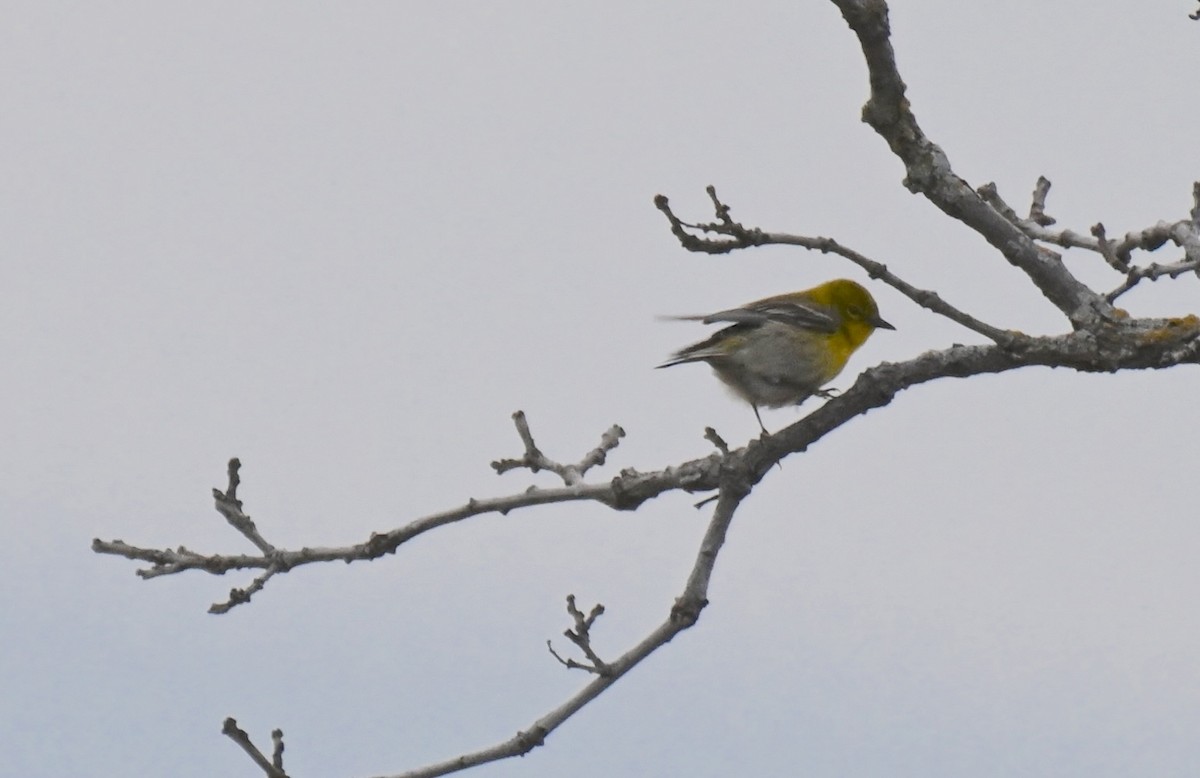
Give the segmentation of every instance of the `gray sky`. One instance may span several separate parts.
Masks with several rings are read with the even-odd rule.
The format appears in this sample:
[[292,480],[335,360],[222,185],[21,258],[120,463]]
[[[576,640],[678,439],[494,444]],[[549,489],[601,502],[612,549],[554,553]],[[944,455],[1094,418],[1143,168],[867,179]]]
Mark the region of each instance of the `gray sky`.
[[[758,431],[752,415],[699,366],[651,370],[671,350],[704,336],[700,325],[655,322],[656,314],[703,312],[861,272],[836,257],[773,249],[713,258],[683,252],[650,201],[663,192],[685,219],[704,220],[710,182],[748,225],[835,237],[993,324],[1034,333],[1062,331],[1063,318],[983,241],[901,188],[902,166],[858,118],[867,83],[857,43],[829,2],[691,4],[7,4],[0,36],[0,277],[1,514],[9,531],[0,553],[0,751],[11,776],[256,775],[251,762],[218,732],[231,714],[260,741],[281,726],[295,776],[393,773],[507,738],[587,682],[548,656],[545,639],[566,650],[564,595],[607,605],[594,639],[601,656],[621,653],[662,618],[681,589],[707,517],[677,493],[627,515],[576,505],[479,518],[424,537],[374,564],[312,566],[273,580],[252,604],[218,618],[204,611],[251,576],[136,579],[132,562],[90,553],[91,537],[231,554],[253,550],[211,508],[229,456],[242,457],[246,509],[277,546],[345,545],[472,497],[509,493],[549,478],[493,474],[489,461],[521,452],[508,415],[523,408],[547,454],[575,460],[614,422],[629,433],[608,467],[652,469],[706,454],[705,424],[739,445]],[[1093,376],[1043,370],[918,386],[772,472],[738,514],[702,619],[524,759],[478,769],[477,776],[575,775],[1013,776],[1196,775],[1200,770],[1200,577],[1193,488],[1198,371]],[[893,3],[894,42],[918,120],[973,186],[992,180],[1022,209],[1039,173],[1054,181],[1048,211],[1079,231],[1103,220],[1112,234],[1186,216],[1195,179],[1200,30],[1188,2],[922,2]],[[978,338],[875,283],[871,288],[897,332],[876,334],[834,385],[846,388],[863,367]],[[1144,284],[1123,300],[1135,315],[1197,312],[1197,280]],[[1104,290],[1120,282],[1094,254],[1067,260]],[[789,408],[765,416],[772,429],[798,418]]]

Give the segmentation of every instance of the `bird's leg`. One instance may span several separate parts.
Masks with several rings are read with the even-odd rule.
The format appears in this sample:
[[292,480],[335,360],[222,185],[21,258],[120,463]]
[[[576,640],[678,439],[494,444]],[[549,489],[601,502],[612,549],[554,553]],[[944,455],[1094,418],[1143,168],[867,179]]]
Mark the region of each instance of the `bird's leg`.
[[[759,422],[762,434],[759,440],[765,442],[769,439],[771,439],[771,435],[763,423],[756,404],[752,403],[752,407]],[[782,470],[782,461],[777,459],[775,466]]]
[[769,437],[770,434],[763,423],[757,405],[753,403],[751,403],[753,409],[757,420],[760,425],[763,437]]

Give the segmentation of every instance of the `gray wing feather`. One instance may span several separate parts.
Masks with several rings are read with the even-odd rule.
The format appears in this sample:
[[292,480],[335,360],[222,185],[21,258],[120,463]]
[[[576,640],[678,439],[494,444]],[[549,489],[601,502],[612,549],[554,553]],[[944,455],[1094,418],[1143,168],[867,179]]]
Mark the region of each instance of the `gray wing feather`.
[[832,333],[837,330],[839,322],[826,307],[794,302],[771,301],[756,305],[732,309],[711,314],[701,319],[705,323],[727,322],[755,326],[760,326],[769,322],[777,322],[800,328],[809,329]]

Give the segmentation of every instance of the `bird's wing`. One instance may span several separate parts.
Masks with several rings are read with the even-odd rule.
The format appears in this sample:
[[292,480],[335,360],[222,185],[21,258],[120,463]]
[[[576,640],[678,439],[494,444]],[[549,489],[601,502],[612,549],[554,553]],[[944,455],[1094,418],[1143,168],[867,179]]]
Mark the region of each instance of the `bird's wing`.
[[828,307],[804,301],[784,300],[770,298],[749,305],[711,314],[701,319],[705,323],[715,323],[726,322],[756,326],[760,326],[769,322],[777,322],[800,328],[832,333],[838,329],[839,321]]

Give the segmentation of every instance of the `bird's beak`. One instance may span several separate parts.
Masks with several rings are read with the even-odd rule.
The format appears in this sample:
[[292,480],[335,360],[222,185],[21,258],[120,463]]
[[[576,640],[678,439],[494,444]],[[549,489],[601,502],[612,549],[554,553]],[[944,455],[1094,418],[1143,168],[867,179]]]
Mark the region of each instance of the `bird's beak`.
[[883,329],[894,330],[897,329],[892,325],[878,316],[876,316],[868,322],[874,326],[874,327]]

